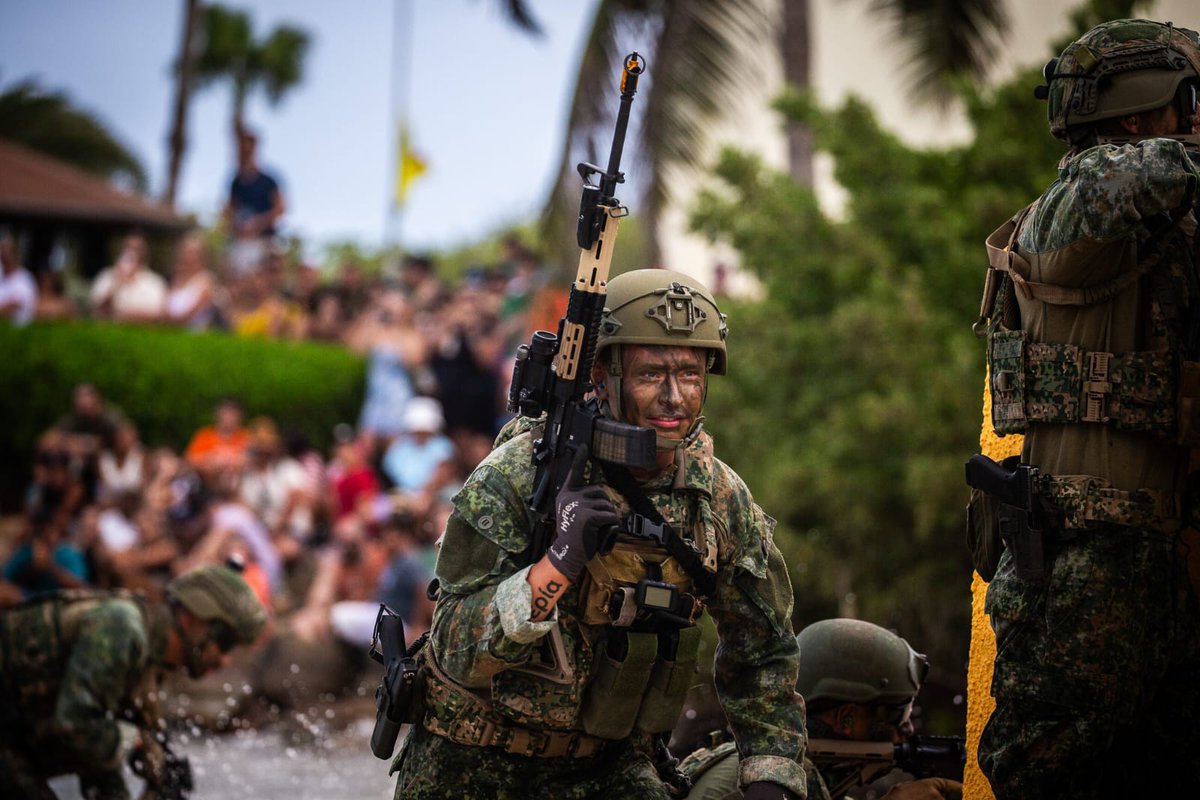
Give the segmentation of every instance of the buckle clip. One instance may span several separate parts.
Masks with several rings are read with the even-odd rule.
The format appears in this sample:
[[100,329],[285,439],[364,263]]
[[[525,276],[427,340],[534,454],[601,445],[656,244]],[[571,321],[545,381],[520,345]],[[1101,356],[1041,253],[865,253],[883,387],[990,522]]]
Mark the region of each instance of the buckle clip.
[[661,524],[655,523],[648,518],[636,513],[631,513],[626,520],[627,532],[634,536],[655,541],[665,547],[668,527],[666,523]]
[[1084,410],[1080,421],[1102,423],[1109,419],[1105,414],[1106,400],[1112,389],[1110,378],[1110,362],[1113,354],[1105,352],[1089,352],[1087,375],[1083,383]]

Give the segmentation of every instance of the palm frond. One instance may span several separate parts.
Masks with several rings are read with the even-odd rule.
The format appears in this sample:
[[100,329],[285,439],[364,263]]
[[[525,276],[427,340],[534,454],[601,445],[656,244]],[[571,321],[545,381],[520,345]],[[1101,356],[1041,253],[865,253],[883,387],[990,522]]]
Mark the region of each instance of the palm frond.
[[254,48],[253,55],[255,70],[271,103],[278,103],[284,93],[302,81],[304,61],[311,43],[310,37],[304,30],[288,26],[280,26],[273,30],[266,40]]
[[502,12],[513,25],[522,31],[530,35],[540,37],[544,35],[544,31],[524,0],[500,0],[499,5]]
[[870,6],[873,12],[890,21],[894,39],[904,44],[908,50],[909,91],[916,99],[944,103],[955,97],[954,84],[960,77],[981,78],[995,61],[1000,39],[1009,28],[1009,19],[1002,0],[872,0]]
[[32,80],[25,80],[0,93],[0,138],[19,143],[107,179],[128,179],[138,191],[145,191],[147,184],[146,172],[139,159],[112,134],[96,116],[73,105],[63,93],[42,91]]
[[631,155],[623,166],[638,188],[643,216],[653,221],[670,196],[667,174],[675,166],[697,166],[705,151],[708,127],[761,77],[754,54],[764,41],[772,41],[770,3],[760,1],[733,3],[721,0],[602,0],[599,4],[581,62],[568,118],[568,131],[562,147],[558,179],[543,213],[543,233],[547,241],[570,249],[580,182],[574,167],[577,160],[605,158],[616,107],[614,90],[624,54],[636,49],[647,58],[648,70],[642,81],[633,139],[625,151]]

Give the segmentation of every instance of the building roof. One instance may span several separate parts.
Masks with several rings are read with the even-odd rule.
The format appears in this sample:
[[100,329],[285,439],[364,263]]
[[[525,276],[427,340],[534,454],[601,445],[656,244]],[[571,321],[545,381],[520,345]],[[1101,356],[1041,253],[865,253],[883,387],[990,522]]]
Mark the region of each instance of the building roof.
[[57,159],[6,140],[0,140],[0,215],[53,219],[67,221],[133,225],[156,229],[183,230],[191,224],[166,206],[138,195],[120,190],[101,178]]

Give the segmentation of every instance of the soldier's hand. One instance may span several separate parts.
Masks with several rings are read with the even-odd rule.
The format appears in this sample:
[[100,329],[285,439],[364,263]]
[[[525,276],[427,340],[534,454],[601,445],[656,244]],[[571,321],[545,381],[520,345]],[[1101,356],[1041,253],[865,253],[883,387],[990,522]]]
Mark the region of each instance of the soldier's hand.
[[588,448],[585,444],[576,452],[568,479],[556,497],[556,535],[547,552],[548,559],[569,581],[577,580],[587,562],[599,552],[604,551],[609,543],[603,540],[607,529],[612,529],[620,523],[620,518],[612,502],[600,486],[583,484],[583,473],[589,454]]
[[895,785],[884,795],[883,800],[943,800],[947,798],[960,798],[963,788],[961,783],[948,779],[935,777],[916,780]]
[[129,766],[135,774],[144,779],[148,787],[163,787],[168,780],[167,755],[164,749],[153,733],[143,730],[140,734],[138,744],[134,747],[129,756]]
[[774,783],[763,781],[756,781],[748,785],[743,795],[744,800],[795,800],[796,796],[784,787]]

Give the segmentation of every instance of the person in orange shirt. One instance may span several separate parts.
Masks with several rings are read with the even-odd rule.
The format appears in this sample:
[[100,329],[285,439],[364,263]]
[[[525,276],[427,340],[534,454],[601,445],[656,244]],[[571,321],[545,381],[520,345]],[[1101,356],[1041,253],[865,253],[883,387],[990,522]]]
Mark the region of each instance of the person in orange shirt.
[[215,412],[215,425],[200,428],[193,436],[185,451],[185,458],[200,474],[207,483],[225,470],[240,472],[245,465],[249,443],[249,431],[242,426],[243,410],[239,400],[226,396],[218,402]]

